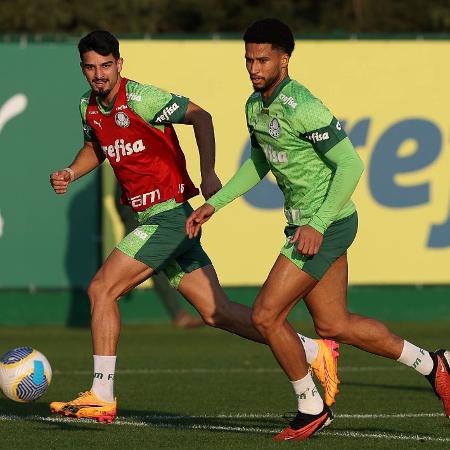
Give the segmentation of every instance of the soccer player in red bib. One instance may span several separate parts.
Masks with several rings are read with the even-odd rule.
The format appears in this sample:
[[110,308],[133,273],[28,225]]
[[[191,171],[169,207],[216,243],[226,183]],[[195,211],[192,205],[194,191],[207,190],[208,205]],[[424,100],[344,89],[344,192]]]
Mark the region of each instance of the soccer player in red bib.
[[[214,170],[215,144],[211,115],[184,97],[172,94],[150,85],[144,85],[120,76],[123,64],[117,39],[107,31],[95,31],[82,38],[78,45],[82,70],[91,88],[81,99],[80,106],[85,142],[72,164],[65,169],[51,173],[50,180],[56,194],[65,194],[70,183],[86,174],[108,159],[122,188],[122,202],[131,206],[137,216],[139,226],[125,237],[110,254],[89,285],[88,292],[91,304],[91,326],[94,355],[94,374],[92,388],[70,402],[52,402],[51,411],[77,418],[88,418],[109,422],[115,419],[117,405],[113,390],[117,346],[120,330],[119,298],[156,272],[164,271],[173,286],[194,305],[206,323],[261,343],[266,341],[252,324],[251,311],[248,307],[229,301],[219,284],[214,268],[200,243],[200,237],[191,240],[185,233],[185,222],[193,210],[187,201],[199,193],[188,175],[185,159],[172,124],[183,123],[193,126],[200,156],[202,194],[207,200],[222,187]],[[332,404],[338,389],[336,344],[332,341],[316,340],[298,335],[302,342],[301,351],[324,387],[326,403]]]

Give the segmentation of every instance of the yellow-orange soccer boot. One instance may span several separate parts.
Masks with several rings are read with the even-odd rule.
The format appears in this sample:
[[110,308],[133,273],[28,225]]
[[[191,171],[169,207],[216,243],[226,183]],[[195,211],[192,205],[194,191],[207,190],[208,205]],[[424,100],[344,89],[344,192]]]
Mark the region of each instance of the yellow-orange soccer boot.
[[316,340],[319,346],[319,350],[316,358],[311,364],[312,371],[320,382],[324,390],[324,401],[329,407],[335,403],[335,398],[339,392],[338,386],[340,382],[338,378],[337,370],[337,366],[339,355],[338,351],[339,345],[337,342],[325,339]]
[[97,398],[95,394],[90,391],[79,393],[79,397],[69,402],[52,402],[50,405],[50,411],[66,416],[81,419],[92,419],[101,422],[111,423],[116,418],[117,412],[117,402],[115,398],[113,402],[105,402]]

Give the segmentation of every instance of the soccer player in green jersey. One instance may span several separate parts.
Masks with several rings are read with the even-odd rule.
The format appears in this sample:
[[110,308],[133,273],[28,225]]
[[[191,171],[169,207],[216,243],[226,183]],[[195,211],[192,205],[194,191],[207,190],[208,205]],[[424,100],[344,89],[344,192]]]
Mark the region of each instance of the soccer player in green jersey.
[[186,230],[191,238],[197,235],[202,225],[218,210],[256,185],[271,170],[285,198],[284,210],[287,221],[285,231],[286,241],[253,306],[253,323],[269,344],[275,357],[293,385],[298,401],[298,413],[289,426],[273,438],[277,440],[297,439],[303,440],[330,423],[333,417],[331,411],[323,402],[308,371],[306,361],[296,356],[303,351],[294,331],[287,321],[288,314],[302,297],[313,319],[317,333],[322,337],[349,344],[374,354],[397,360],[411,367],[427,377],[438,397],[442,400],[446,417],[450,416],[450,351],[428,352],[395,335],[381,322],[349,312],[346,302],[347,282],[347,249],[355,238],[357,227],[357,214],[351,196],[363,171],[363,165],[341,125],[321,101],[299,82],[291,79],[288,74],[289,59],[294,48],[294,38],[288,26],[275,19],[264,19],[251,25],[244,34],[246,66],[255,92],[249,98],[246,105],[247,124],[251,140],[251,156],[225,186],[202,206],[192,213],[186,224]]

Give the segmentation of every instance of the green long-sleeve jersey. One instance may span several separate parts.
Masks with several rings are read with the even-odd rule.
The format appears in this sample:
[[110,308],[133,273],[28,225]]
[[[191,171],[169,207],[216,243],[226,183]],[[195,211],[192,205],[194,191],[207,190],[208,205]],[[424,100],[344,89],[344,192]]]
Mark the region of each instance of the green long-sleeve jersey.
[[259,92],[252,93],[246,104],[247,125],[250,133],[252,150],[251,156],[228,183],[207,202],[217,210],[254,186],[270,171],[274,174],[278,185],[283,192],[285,201],[284,208],[286,217],[289,223],[295,225],[308,224],[323,233],[333,221],[349,216],[356,210],[350,198],[355,188],[363,169],[362,163],[341,125],[321,101],[311,94],[309,90],[301,84],[287,77],[277,87],[269,99],[263,99]]

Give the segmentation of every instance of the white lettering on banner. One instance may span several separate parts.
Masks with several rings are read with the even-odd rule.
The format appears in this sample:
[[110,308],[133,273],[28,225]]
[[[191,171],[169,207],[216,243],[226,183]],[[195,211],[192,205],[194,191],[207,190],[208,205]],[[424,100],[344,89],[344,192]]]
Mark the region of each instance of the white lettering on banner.
[[[7,100],[0,108],[0,133],[1,133],[5,125],[15,117],[19,115],[24,112],[28,104],[28,98],[23,94],[19,93],[14,95]],[[4,220],[0,210],[0,237],[2,237],[4,230]]]
[[279,97],[283,104],[287,105],[294,109],[297,107],[297,104],[292,96],[288,97],[284,94],[282,92],[279,96]]
[[183,193],[185,188],[185,185],[183,184],[179,184],[178,187],[178,191],[179,193]]
[[129,198],[128,200],[134,208],[142,206],[146,206],[147,204],[151,204],[155,202],[156,200],[160,200],[161,198],[160,190],[158,189],[152,191],[133,197]]
[[5,125],[11,120],[18,115],[24,112],[27,106],[28,102],[27,97],[23,94],[16,94],[7,100],[0,108],[0,133]]
[[273,163],[288,163],[288,160],[287,151],[280,151],[273,149],[273,147],[269,145],[265,145],[267,146],[263,146],[263,150],[266,156],[267,160]]
[[132,143],[125,143],[123,139],[116,139],[114,145],[105,146],[101,146],[103,153],[108,157],[112,159],[115,158],[115,162],[119,162],[121,160],[121,156],[125,157],[134,153],[138,153],[146,149],[143,143],[142,138]]
[[168,121],[170,117],[175,111],[179,109],[179,105],[177,103],[173,103],[171,106],[167,107],[164,108],[161,115],[159,115],[155,121],[156,123],[160,123],[164,121]]

